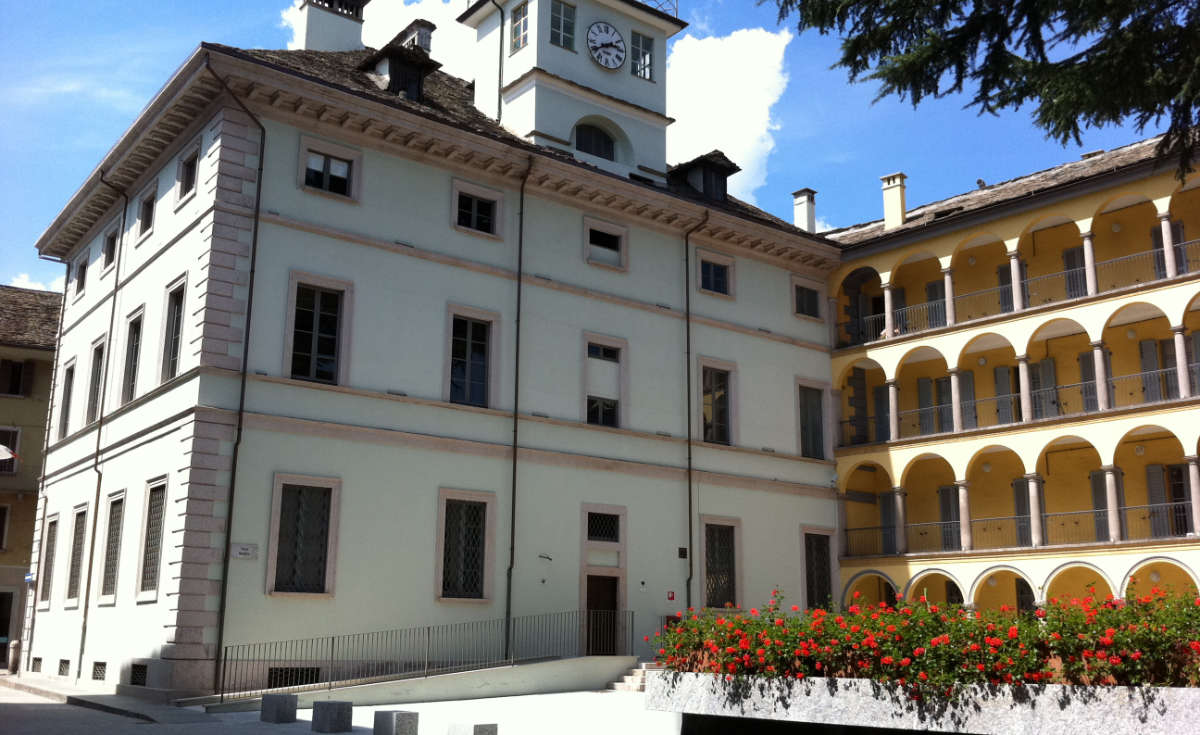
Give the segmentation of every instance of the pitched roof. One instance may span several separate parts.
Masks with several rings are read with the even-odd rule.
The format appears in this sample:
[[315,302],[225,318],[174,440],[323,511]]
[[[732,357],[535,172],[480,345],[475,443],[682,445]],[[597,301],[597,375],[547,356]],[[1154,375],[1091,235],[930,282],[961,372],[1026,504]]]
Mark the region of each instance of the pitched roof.
[[0,313],[3,317],[0,321],[0,345],[40,349],[54,349],[57,338],[62,294],[57,292],[33,290],[9,286],[0,286]]
[[725,172],[730,175],[741,171],[740,167],[729,159],[720,149],[715,149],[707,153],[696,157],[690,160],[670,167],[669,171],[690,168],[701,163],[706,163],[715,167]]
[[995,184],[986,186],[911,209],[906,212],[904,224],[886,231],[882,219],[827,231],[822,234],[844,246],[856,245],[895,234],[913,231],[950,218],[977,212],[986,208],[1010,204],[1057,188],[1110,174],[1154,160],[1161,135],[1104,152],[1090,155],[1077,160]]

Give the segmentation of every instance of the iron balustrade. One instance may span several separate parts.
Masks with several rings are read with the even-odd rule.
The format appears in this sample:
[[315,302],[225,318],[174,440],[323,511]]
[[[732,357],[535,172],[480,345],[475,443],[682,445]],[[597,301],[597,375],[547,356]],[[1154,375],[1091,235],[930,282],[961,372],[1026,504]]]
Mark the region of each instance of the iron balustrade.
[[1190,501],[1182,501],[1139,506],[1123,506],[1123,535],[1126,540],[1141,540],[1159,538],[1173,538],[1186,536],[1192,532],[1191,505]]
[[634,615],[632,611],[576,610],[515,617],[511,620],[509,654],[505,656],[505,619],[496,619],[302,639],[225,645],[221,661],[220,698],[256,698],[267,692],[289,692],[478,670],[527,662],[593,655],[634,655]]
[[974,428],[998,427],[1018,423],[1020,416],[1020,395],[1007,395],[963,402],[964,422],[967,422],[967,417],[973,414],[974,420]]
[[1031,545],[1029,517],[1027,515],[971,519],[972,543],[974,549],[991,549],[1012,548]]
[[1028,278],[1024,281],[1026,306],[1032,307],[1074,299],[1087,295],[1086,268],[1075,268],[1057,272]]
[[999,286],[955,296],[954,300],[956,321],[959,323],[966,322],[1012,311],[1011,298],[1012,290],[1010,286]]
[[936,300],[903,307],[894,311],[893,320],[894,328],[897,335],[910,334],[940,327],[946,326],[947,322],[945,300]]
[[886,415],[882,416],[870,416],[844,420],[839,423],[838,446],[850,446],[883,442],[887,441],[889,429]]
[[958,521],[941,522],[914,523],[906,525],[907,547],[910,552],[961,551],[960,525]]
[[1165,277],[1165,267],[1161,258],[1161,252],[1152,249],[1096,263],[1097,285],[1099,292],[1108,291],[1127,287],[1142,283],[1149,283]]
[[1177,371],[1174,367],[1110,378],[1112,400],[1110,404],[1113,408],[1142,405],[1177,399],[1179,396]]
[[1180,273],[1184,273],[1200,271],[1200,239],[1197,239],[1178,244],[1176,247],[1177,254],[1182,254],[1183,258],[1183,262],[1179,262],[1177,257],[1177,263]]
[[951,432],[953,428],[953,404],[946,403],[921,408],[898,412],[900,438],[906,438]]
[[885,329],[885,315],[881,313],[858,318],[838,325],[838,347],[846,347],[870,343],[883,338]]
[[1079,511],[1048,513],[1043,514],[1044,542],[1049,546],[1090,543],[1107,541],[1107,512],[1103,510],[1083,510]]
[[897,550],[894,527],[884,526],[872,526],[845,530],[845,555],[851,557],[895,554]]

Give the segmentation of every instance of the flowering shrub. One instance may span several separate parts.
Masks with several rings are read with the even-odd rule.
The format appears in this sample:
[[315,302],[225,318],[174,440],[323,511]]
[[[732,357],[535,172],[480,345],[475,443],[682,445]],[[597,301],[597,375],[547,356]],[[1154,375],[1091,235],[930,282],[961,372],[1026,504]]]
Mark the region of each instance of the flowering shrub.
[[1175,596],[1157,588],[1135,600],[1095,599],[1050,600],[1047,606],[1027,614],[1008,609],[978,612],[920,601],[906,604],[898,595],[895,604],[851,605],[843,612],[793,607],[786,611],[778,591],[763,610],[682,612],[656,635],[659,662],[670,670],[722,674],[729,679],[742,676],[802,678],[813,676],[869,679],[900,684],[915,696],[951,695],[957,687],[971,684],[1042,683],[1190,686],[1200,685],[1200,599]]

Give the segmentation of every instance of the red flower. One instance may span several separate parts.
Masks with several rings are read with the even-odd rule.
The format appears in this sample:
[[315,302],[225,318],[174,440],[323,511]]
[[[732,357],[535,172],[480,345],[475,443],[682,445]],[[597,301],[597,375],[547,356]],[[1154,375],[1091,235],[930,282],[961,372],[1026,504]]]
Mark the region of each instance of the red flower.
[[881,663],[888,665],[892,664],[894,659],[890,656],[885,656],[881,658]]
[[1009,639],[1015,639],[1019,637],[1018,627],[1014,625],[1010,627],[1008,631],[1008,635]]
[[923,681],[928,680],[928,676],[925,671],[920,671],[917,677]]
[[925,652],[925,648],[923,647],[916,647],[914,650],[914,655],[916,656],[920,656],[924,654]]
[[902,666],[906,666],[910,665],[911,661],[911,659],[907,657],[905,657],[901,659],[900,664]]

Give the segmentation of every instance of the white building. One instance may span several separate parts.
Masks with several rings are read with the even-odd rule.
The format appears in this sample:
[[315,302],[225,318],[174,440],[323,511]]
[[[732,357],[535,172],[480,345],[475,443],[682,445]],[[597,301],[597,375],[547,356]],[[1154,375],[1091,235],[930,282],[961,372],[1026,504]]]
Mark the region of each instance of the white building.
[[188,58],[39,239],[38,251],[70,268],[34,557],[35,610],[24,670],[183,692],[212,690],[223,646],[583,609],[632,611],[639,655],[661,617],[688,605],[760,605],[777,586],[794,602],[829,594],[837,563],[826,279],[839,258],[833,244],[725,195],[725,178],[738,169],[718,151],[669,170],[665,161],[665,46],[683,22],[633,0],[536,1],[474,4],[459,20],[478,29],[477,76],[471,83],[437,71],[436,31],[419,21],[378,52],[358,43],[363,1],[310,0],[301,10],[305,51],[262,51],[203,44]]

